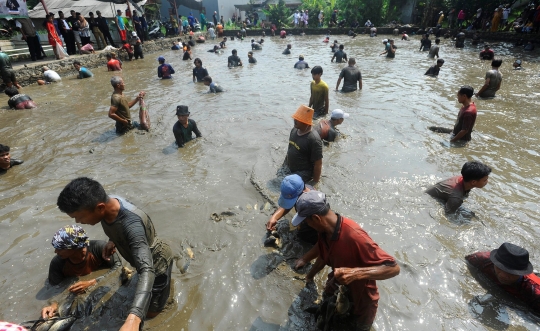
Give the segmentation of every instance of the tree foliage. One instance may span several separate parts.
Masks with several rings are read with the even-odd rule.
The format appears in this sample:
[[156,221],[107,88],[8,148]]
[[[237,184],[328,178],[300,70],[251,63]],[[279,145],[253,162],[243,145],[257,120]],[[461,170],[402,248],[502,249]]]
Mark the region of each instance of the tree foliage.
[[279,0],[278,4],[276,5],[271,4],[265,9],[262,10],[268,18],[272,23],[277,23],[278,27],[282,27],[287,26],[289,22],[289,18],[291,15],[291,10],[285,6],[285,2],[283,0]]

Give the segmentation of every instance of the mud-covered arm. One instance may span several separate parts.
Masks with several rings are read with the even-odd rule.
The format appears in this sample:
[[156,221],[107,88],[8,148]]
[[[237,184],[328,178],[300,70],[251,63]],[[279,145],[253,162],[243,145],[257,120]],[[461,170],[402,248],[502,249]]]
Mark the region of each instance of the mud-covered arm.
[[153,284],[154,284],[155,275],[151,250],[147,240],[142,220],[136,218],[123,221],[125,224],[125,235],[130,247],[132,254],[132,260],[139,276],[138,282],[135,294],[129,313],[138,317],[143,320],[148,310],[150,302]]
[[98,282],[105,278],[116,270],[122,267],[122,263],[119,256],[116,252],[111,256],[109,261],[102,259],[102,253],[105,246],[108,243],[100,240],[95,242],[93,245],[91,241],[91,251],[94,256],[99,259],[103,260],[103,266],[110,268],[105,274],[94,279]]
[[192,130],[195,134],[197,138],[202,137],[202,135],[197,126],[196,122],[193,120],[191,120],[192,124],[193,125]]

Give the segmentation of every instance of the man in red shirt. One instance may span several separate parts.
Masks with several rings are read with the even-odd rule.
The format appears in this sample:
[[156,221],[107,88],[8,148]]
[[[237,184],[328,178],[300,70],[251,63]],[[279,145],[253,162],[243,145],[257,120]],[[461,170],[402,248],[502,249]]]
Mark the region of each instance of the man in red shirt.
[[492,282],[499,286],[501,289],[523,301],[536,313],[540,313],[540,277],[533,273],[533,267],[529,260],[529,254],[526,249],[510,243],[503,243],[499,248],[491,251],[474,253],[465,257],[468,264],[476,269],[488,278]]
[[472,96],[474,93],[474,89],[469,86],[462,86],[458,92],[457,95],[458,102],[462,104],[463,106],[458,113],[458,117],[451,136],[450,142],[454,142],[461,141],[467,142],[471,140],[471,135],[475,122],[477,115],[477,110],[475,104],[471,100]]
[[108,63],[107,61],[107,65],[108,71],[120,71],[122,70],[121,65],[119,61],[115,59],[113,59],[111,54],[107,54],[106,56]]
[[483,52],[482,50],[479,55],[480,59],[487,60],[493,60],[494,58],[494,51],[490,49],[490,45],[489,44],[485,44]]
[[296,206],[297,213],[292,220],[292,225],[297,226],[304,221],[318,232],[319,236],[317,244],[319,252],[318,258],[306,277],[306,282],[311,282],[316,274],[327,265],[331,267],[332,271],[328,276],[324,292],[324,297],[330,297],[335,293],[339,285],[345,285],[348,289],[351,306],[351,317],[334,316],[329,322],[334,330],[352,329],[361,331],[370,330],[376,315],[379,297],[376,280],[383,280],[391,278],[399,274],[400,269],[394,258],[381,249],[357,223],[336,213],[331,210],[324,193],[312,190],[301,195],[297,201]]

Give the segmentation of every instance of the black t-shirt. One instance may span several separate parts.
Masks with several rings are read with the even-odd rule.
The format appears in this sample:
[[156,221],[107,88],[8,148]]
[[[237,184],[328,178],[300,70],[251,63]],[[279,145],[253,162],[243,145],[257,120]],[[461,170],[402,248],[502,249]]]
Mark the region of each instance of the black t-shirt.
[[251,64],[257,63],[257,61],[254,57],[250,57],[249,59],[249,63],[253,63]]
[[189,40],[188,43],[188,45],[192,47],[195,46],[195,42],[193,40]]
[[339,49],[339,50],[335,52],[335,54],[336,62],[339,63],[343,62],[344,59],[347,60],[347,55],[344,51]]
[[4,169],[0,168],[0,174],[4,174],[5,173],[14,166],[17,165],[21,164],[20,163],[15,161],[16,160],[11,159],[10,162],[10,167],[8,169]]
[[422,51],[429,51],[431,47],[431,40],[428,38],[421,40]]
[[426,71],[425,75],[436,76],[438,76],[440,69],[440,67],[436,64],[432,66]]
[[291,54],[290,50],[291,49],[287,48],[281,53],[287,55]]
[[238,66],[241,61],[239,57],[236,55],[232,55],[228,57],[228,63],[233,66]]
[[194,75],[197,79],[197,82],[202,82],[204,77],[208,76],[209,75],[207,69],[202,67],[198,68],[199,67],[195,67],[194,69],[193,67],[193,77]]
[[79,31],[80,25],[80,23],[78,19],[71,17],[67,18],[66,21],[70,24],[73,31]]
[[339,77],[344,79],[344,84],[342,90],[344,92],[348,92],[355,91],[358,87],[358,82],[362,80],[362,78],[361,73],[357,67],[352,66],[348,66],[344,68],[343,68],[341,72]]
[[322,147],[322,140],[316,131],[312,130],[307,134],[300,136],[298,134],[298,129],[294,128],[290,131],[289,145],[287,155],[287,164],[292,173],[300,172],[304,172],[307,174],[312,176],[315,161],[321,160],[323,158]]
[[183,55],[183,60],[189,60],[191,55],[190,54],[188,51],[185,51]]
[[[79,264],[75,265],[71,263],[68,259],[62,259],[57,255],[51,260],[48,277],[50,285],[57,285],[66,278],[71,277],[74,272],[74,269],[93,271],[106,268],[110,268],[110,273],[123,265],[117,253],[113,254],[109,262],[102,258],[102,252],[107,242],[100,240],[91,240],[87,250],[87,254],[85,260]],[[103,279],[108,273],[100,277],[96,278],[96,280]]]

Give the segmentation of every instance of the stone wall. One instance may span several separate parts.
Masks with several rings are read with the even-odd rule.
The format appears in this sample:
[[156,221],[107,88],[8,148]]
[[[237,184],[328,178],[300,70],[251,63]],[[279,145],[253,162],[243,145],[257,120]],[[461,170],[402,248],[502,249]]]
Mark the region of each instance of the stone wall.
[[[72,64],[76,60],[80,62],[84,67],[91,68],[95,68],[105,66],[107,62],[106,57],[107,52],[100,52],[95,54],[71,56],[70,58],[48,62],[40,62],[31,67],[26,67],[16,70],[17,79],[20,85],[25,86],[36,83],[38,79],[42,79],[41,67],[46,66],[55,71],[62,77],[72,75],[76,75],[77,73]],[[178,38],[166,38],[158,40],[145,41],[143,48],[144,53],[152,53],[164,50],[170,49],[173,41]]]

